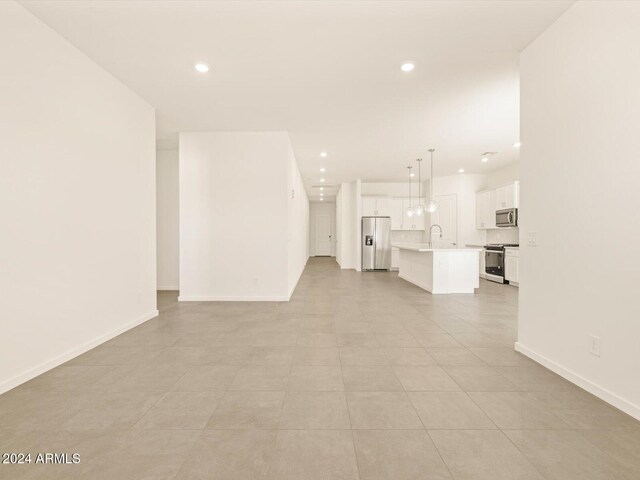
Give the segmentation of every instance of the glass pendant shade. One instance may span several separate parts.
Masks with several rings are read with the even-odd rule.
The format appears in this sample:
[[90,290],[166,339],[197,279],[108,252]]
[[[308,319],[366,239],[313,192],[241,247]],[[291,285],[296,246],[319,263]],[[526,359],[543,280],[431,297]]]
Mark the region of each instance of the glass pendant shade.
[[415,207],[415,215],[418,216],[423,216],[425,212],[425,208],[424,205],[420,204]]
[[430,213],[432,213],[436,211],[437,209],[437,205],[434,201],[430,201],[427,206],[427,211]]
[[413,217],[414,213],[414,211],[412,207],[408,207],[406,210],[406,215],[409,217]]

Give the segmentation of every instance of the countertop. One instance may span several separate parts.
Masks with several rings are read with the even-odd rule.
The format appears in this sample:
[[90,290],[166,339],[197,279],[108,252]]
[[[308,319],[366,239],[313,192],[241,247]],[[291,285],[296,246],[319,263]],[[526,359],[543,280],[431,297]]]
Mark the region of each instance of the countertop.
[[480,248],[430,248],[428,244],[406,243],[393,243],[392,246],[397,248],[402,249],[421,252],[425,252],[442,251],[451,252],[480,251],[484,249]]

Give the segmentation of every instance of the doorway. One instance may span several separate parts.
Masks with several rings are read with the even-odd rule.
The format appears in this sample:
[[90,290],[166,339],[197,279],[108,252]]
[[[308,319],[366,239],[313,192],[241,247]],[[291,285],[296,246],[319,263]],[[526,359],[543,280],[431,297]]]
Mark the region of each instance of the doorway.
[[331,256],[331,217],[327,214],[316,214],[315,219],[315,256]]

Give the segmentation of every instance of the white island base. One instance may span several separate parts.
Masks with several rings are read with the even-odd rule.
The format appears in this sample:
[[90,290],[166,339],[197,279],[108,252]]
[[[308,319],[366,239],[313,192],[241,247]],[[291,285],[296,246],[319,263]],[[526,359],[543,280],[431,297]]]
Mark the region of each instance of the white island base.
[[424,289],[434,294],[474,293],[474,289],[479,287],[479,256],[481,249],[467,248],[456,249],[440,248],[430,248],[425,244],[392,244],[399,249],[399,277]]

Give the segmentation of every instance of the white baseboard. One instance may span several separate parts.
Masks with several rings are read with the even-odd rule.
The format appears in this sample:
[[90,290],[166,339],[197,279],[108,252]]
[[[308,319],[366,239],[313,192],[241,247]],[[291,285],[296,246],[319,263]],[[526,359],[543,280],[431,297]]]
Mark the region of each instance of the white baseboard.
[[634,404],[624,399],[612,392],[596,384],[576,373],[539,354],[518,342],[515,342],[515,350],[519,352],[552,371],[571,382],[636,419],[640,420],[640,406]]
[[156,289],[158,291],[179,291],[179,286],[175,285],[177,286],[157,286]]
[[189,295],[179,295],[178,301],[183,302],[260,302],[277,302],[288,301],[289,299],[286,295],[282,296],[211,296]]
[[10,390],[45,372],[58,366],[117,336],[159,315],[158,309],[147,314],[115,329],[108,333],[99,336],[85,343],[78,347],[74,348],[20,374],[0,383],[0,394]]

